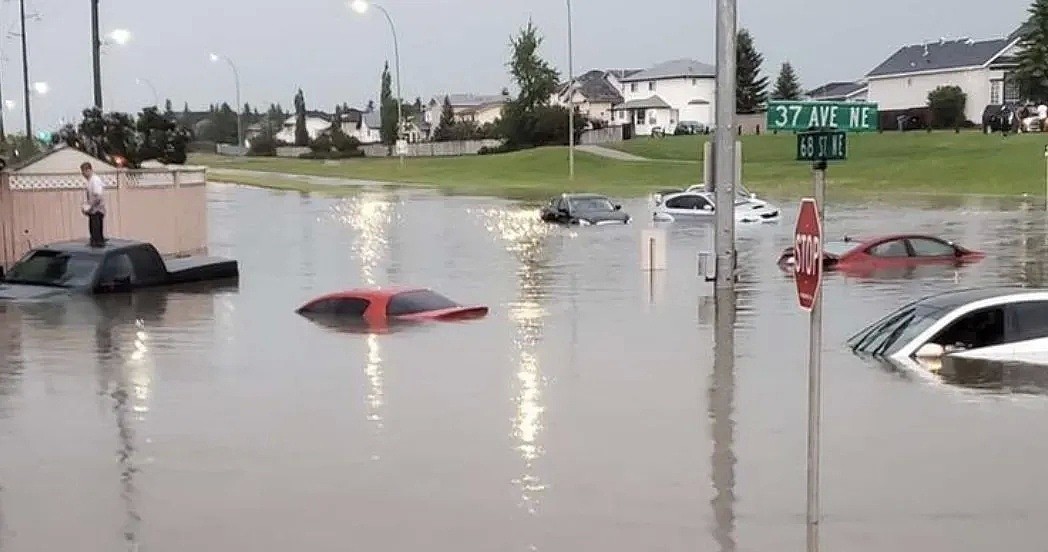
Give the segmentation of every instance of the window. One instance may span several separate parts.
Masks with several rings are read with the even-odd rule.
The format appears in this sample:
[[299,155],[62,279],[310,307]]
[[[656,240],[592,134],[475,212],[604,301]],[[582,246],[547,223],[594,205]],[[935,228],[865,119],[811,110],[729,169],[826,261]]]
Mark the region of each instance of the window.
[[990,80],[990,105],[998,105],[1002,104],[1004,83],[1002,79]]
[[580,212],[609,211],[614,210],[614,206],[611,201],[605,198],[592,197],[588,198],[577,198],[570,201],[572,212]]
[[922,238],[911,238],[909,241],[915,256],[920,257],[956,257],[956,251],[953,246],[937,240]]
[[75,288],[89,285],[98,267],[99,257],[88,255],[82,255],[44,250],[38,250],[30,253],[12,267],[8,272],[5,279],[6,283],[13,283]]
[[649,81],[648,84],[648,90],[651,91],[655,91],[656,87],[656,85],[655,81]]
[[306,314],[311,314],[348,317],[353,318],[362,318],[367,309],[370,304],[368,300],[361,298],[328,298],[308,305],[299,312]]
[[387,314],[392,316],[412,314],[456,307],[460,306],[449,299],[429,290],[419,290],[400,293],[392,297],[387,306]]
[[1002,307],[993,307],[972,312],[963,316],[949,325],[929,341],[944,346],[952,346],[964,349],[972,349],[1003,344],[1005,340],[1004,323],[1004,315]]
[[1030,301],[1010,305],[1009,309],[1011,317],[1009,327],[1010,341],[1018,341],[1048,337],[1048,301]]
[[635,111],[635,123],[639,125],[645,124],[645,114],[646,114],[644,109],[639,109]]
[[136,247],[128,251],[129,256],[133,267],[134,274],[137,279],[137,283],[141,285],[154,285],[164,283],[167,277],[166,272],[166,268],[161,257],[152,248],[145,246]]
[[633,92],[637,92],[638,90],[638,85],[635,81],[634,83],[630,83],[630,91]]
[[869,249],[869,254],[878,257],[908,257],[909,253],[903,240],[892,240],[874,246]]
[[1004,103],[1014,103],[1020,101],[1020,94],[1019,83],[1012,73],[1005,74],[1004,85]]
[[696,78],[692,78],[691,81],[692,86],[697,86],[697,82],[698,82]]
[[703,197],[695,195],[684,195],[672,198],[665,203],[666,208],[677,209],[682,209],[701,210],[709,207],[709,210],[712,210],[712,204]]

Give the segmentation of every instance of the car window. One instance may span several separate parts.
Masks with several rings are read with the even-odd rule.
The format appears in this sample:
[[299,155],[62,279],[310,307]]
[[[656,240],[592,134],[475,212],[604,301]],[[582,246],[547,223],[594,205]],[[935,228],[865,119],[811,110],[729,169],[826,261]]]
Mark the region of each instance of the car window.
[[894,258],[901,257],[908,257],[909,253],[903,240],[892,240],[874,246],[869,249],[869,254],[878,257]]
[[136,247],[129,250],[128,253],[133,267],[134,273],[138,283],[147,285],[160,283],[166,280],[166,267],[163,263],[163,259],[159,257],[155,250],[147,247]]
[[303,313],[323,315],[332,315],[344,317],[363,317],[370,303],[368,300],[360,298],[329,298],[312,303],[300,311]]
[[387,315],[393,316],[410,314],[456,307],[460,305],[443,296],[428,290],[419,290],[399,293],[391,298],[387,306]]
[[1004,311],[1002,307],[993,307],[974,311],[963,316],[950,324],[929,341],[944,346],[955,346],[965,349],[972,349],[997,345],[1005,343],[1005,334]]
[[578,198],[570,200],[573,211],[610,211],[614,209],[613,205],[608,199],[602,198]]
[[98,285],[110,285],[118,282],[124,280],[132,284],[137,282],[132,262],[127,253],[120,253],[109,256],[103,264],[98,280]]
[[74,254],[44,250],[38,250],[30,253],[12,267],[8,272],[5,278],[6,282],[34,285],[42,285],[75,288],[86,286],[90,284],[99,265],[99,257],[88,255]]
[[679,196],[670,199],[664,203],[667,208],[680,209],[691,209],[696,208],[694,203],[692,201],[692,196]]
[[1019,341],[1038,338],[1048,337],[1048,301],[1029,301],[1009,305],[1010,316],[1009,329],[1009,336],[1011,341]]
[[954,257],[956,253],[952,245],[936,240],[925,238],[910,238],[909,241],[915,256],[920,257]]

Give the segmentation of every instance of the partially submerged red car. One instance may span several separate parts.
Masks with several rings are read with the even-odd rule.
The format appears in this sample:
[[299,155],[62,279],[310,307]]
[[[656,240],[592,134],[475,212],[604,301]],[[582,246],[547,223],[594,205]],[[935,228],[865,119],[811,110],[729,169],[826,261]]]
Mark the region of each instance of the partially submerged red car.
[[427,288],[385,287],[386,288],[354,289],[332,293],[315,298],[296,310],[298,314],[309,317],[335,318],[348,323],[362,323],[374,326],[384,326],[392,322],[446,321],[476,319],[486,316],[489,309],[485,306],[465,306]]
[[[949,264],[960,265],[978,261],[985,257],[983,253],[965,248],[935,236],[920,234],[894,234],[860,239],[845,237],[839,241],[825,242],[823,246],[823,262],[824,270],[841,270],[847,272],[863,273],[882,269],[905,268],[929,264]],[[794,269],[794,247],[787,247],[776,262],[781,269],[792,273]]]

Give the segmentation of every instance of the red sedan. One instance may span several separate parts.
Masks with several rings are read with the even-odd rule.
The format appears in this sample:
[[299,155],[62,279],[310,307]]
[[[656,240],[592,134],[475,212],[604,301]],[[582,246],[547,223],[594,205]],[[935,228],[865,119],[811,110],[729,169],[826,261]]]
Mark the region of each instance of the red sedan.
[[[887,269],[909,268],[924,265],[960,265],[978,261],[984,257],[983,253],[968,249],[934,236],[915,234],[896,234],[857,240],[846,237],[841,241],[825,242],[823,249],[823,258],[824,270],[839,270],[854,274],[862,274]],[[785,271],[794,272],[794,247],[787,247],[778,259],[778,265]]]
[[361,322],[374,326],[384,326],[390,322],[401,321],[444,321],[474,319],[486,316],[489,309],[485,306],[463,306],[429,289],[418,288],[387,287],[374,289],[355,289],[328,294],[315,298],[295,311],[300,315],[333,318],[348,322]]

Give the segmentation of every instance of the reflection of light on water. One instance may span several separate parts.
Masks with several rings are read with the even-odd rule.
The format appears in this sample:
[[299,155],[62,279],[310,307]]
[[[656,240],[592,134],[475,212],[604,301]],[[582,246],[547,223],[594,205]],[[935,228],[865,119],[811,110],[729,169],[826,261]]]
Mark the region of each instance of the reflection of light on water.
[[543,402],[542,388],[545,383],[535,351],[537,344],[541,338],[542,320],[546,313],[538,301],[542,294],[540,278],[535,261],[542,249],[542,241],[550,232],[551,225],[542,221],[533,210],[513,210],[488,209],[478,211],[488,232],[497,238],[519,261],[518,275],[519,299],[509,306],[510,317],[516,326],[515,347],[517,351],[517,392],[514,399],[516,411],[513,423],[513,435],[524,464],[523,473],[513,482],[521,487],[522,504],[531,515],[537,512],[539,496],[547,487],[534,472],[534,464],[545,452],[539,441],[543,425],[542,419],[545,409]]
[[362,280],[368,285],[376,285],[375,270],[379,262],[384,256],[388,246],[387,231],[392,219],[393,203],[377,194],[363,194],[357,197],[349,198],[334,207],[336,219],[357,231],[353,249],[360,263]]
[[131,390],[131,410],[139,415],[148,413],[149,409],[148,401],[150,400],[153,375],[153,365],[152,358],[148,356],[149,350],[147,343],[149,337],[141,320],[136,320],[136,330],[132,344],[133,348],[129,358],[125,364],[126,380]]
[[377,428],[382,428],[382,422],[381,409],[384,397],[379,340],[377,334],[369,334],[367,338],[368,356],[367,354],[366,374],[368,383],[367,404],[367,419],[376,423]]

